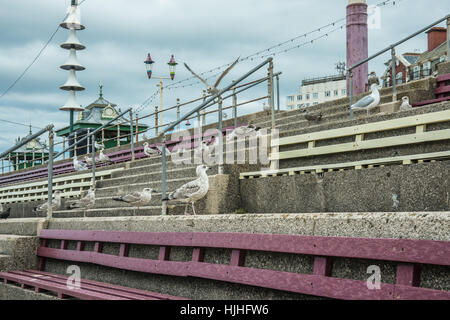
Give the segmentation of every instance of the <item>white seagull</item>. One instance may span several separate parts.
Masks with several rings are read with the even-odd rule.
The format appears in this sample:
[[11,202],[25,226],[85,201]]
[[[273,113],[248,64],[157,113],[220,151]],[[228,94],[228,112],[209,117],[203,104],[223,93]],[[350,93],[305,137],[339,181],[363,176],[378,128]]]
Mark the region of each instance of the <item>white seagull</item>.
[[81,171],[88,170],[88,165],[82,162],[78,161],[76,154],[73,159],[73,165],[75,170],[77,171]]
[[150,147],[149,146],[148,142],[145,142],[144,145],[144,154],[145,154],[150,157],[152,156],[159,155],[159,150],[154,149]]
[[227,141],[231,141],[232,140],[236,137],[237,139],[241,139],[254,134],[260,135],[260,127],[255,127],[251,122],[246,126],[242,126],[234,129],[231,133],[227,135]]
[[96,140],[94,143],[95,150],[96,149],[103,149],[105,148],[103,144],[99,144]]
[[197,175],[197,179],[186,184],[180,187],[175,191],[169,194],[169,196],[162,201],[168,201],[175,200],[182,203],[186,203],[185,211],[184,215],[188,215],[188,206],[191,202],[194,216],[195,214],[194,202],[195,202],[203,198],[207,193],[209,189],[209,180],[206,171],[210,168],[205,165],[199,165],[196,170]]
[[412,107],[409,102],[409,98],[407,96],[403,96],[405,97],[402,97],[402,103],[399,109],[399,111],[404,111],[411,110],[412,108]]
[[[61,206],[61,193],[60,191],[56,191],[54,194],[54,196],[51,203],[51,206],[53,210],[59,209]],[[47,212],[48,208],[48,201],[37,207],[35,207],[33,211],[36,212],[40,211],[43,212]]]
[[223,72],[217,80],[215,84],[212,86],[204,79],[198,75],[193,71],[190,68],[185,62],[184,64],[185,66],[191,73],[205,84],[207,88],[207,92],[211,95],[215,95],[221,91],[217,88],[220,83],[225,76],[239,61],[240,57],[239,57]]
[[112,161],[108,156],[103,153],[103,148],[100,152],[99,157],[99,162],[112,162]]
[[145,188],[142,192],[135,192],[119,197],[113,197],[112,200],[116,201],[125,202],[130,204],[135,207],[139,208],[146,205],[150,202],[152,197],[152,193],[153,193],[157,192],[153,189],[149,188]]
[[91,208],[95,205],[95,189],[91,188],[86,195],[82,198],[78,200],[72,202],[68,205],[67,209],[83,209],[84,213],[84,217],[85,215],[87,210]]
[[352,110],[357,109],[364,109],[364,107],[367,111],[367,115],[369,115],[369,110],[379,105],[381,99],[380,94],[378,90],[378,85],[374,83],[374,84],[371,85],[371,91],[372,93],[370,95],[366,96],[350,107]]

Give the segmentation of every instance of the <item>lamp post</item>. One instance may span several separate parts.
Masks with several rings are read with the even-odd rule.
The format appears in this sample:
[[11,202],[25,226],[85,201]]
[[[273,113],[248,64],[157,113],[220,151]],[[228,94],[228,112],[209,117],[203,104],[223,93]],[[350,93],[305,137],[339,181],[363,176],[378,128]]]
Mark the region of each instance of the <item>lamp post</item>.
[[[170,77],[156,76],[153,77],[159,79],[159,84],[156,86],[159,87],[160,99],[158,122],[156,129],[156,134],[158,134],[159,129],[163,124],[163,80],[174,80],[175,76],[176,68],[177,63],[174,58],[174,55],[171,55],[171,60],[167,63],[169,66],[169,71]],[[149,52],[147,58],[144,62],[145,66],[146,66],[148,79],[152,79],[153,75],[153,66],[156,62],[152,60],[150,53]]]

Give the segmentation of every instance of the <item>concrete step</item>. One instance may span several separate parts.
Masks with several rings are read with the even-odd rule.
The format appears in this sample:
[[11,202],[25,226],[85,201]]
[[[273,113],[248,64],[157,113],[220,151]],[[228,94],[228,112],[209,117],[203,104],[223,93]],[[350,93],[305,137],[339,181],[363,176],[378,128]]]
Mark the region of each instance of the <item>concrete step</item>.
[[0,221],[0,234],[5,235],[13,235],[32,236],[36,236],[40,231],[46,224],[45,219],[39,218],[20,218],[16,219],[9,219]]
[[12,256],[8,255],[0,254],[0,272],[4,272],[12,270],[12,269],[14,265],[14,260]]
[[31,238],[28,236],[10,235],[6,235],[0,234],[0,254],[7,255],[13,255],[15,250],[16,243],[20,241],[21,240],[27,240]]
[[[134,216],[154,216],[161,215],[162,206],[148,206],[140,208],[131,207],[118,207],[102,208],[90,209],[86,211],[78,210],[55,211],[52,216],[55,218],[67,218],[100,217],[111,217]],[[169,209],[169,215],[184,215],[184,206],[177,206],[177,207]],[[198,211],[196,206],[196,211]]]

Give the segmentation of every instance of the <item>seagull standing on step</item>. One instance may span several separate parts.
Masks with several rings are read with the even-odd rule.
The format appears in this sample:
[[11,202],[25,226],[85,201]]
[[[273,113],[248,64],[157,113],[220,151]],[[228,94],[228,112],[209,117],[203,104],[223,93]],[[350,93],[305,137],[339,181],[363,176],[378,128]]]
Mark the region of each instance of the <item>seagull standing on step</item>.
[[[61,193],[60,191],[56,191],[54,194],[54,196],[51,203],[51,208],[54,210],[56,210],[60,208],[61,206]],[[35,207],[33,211],[36,212],[40,211],[43,212],[47,212],[48,210],[48,202],[46,202],[41,205],[37,207]]]
[[112,162],[112,161],[108,156],[103,153],[103,149],[104,150],[103,148],[100,152],[99,157],[99,162]]
[[407,96],[403,96],[405,97],[402,97],[402,103],[399,109],[399,111],[407,111],[412,109],[412,107],[409,102],[409,98]]
[[372,93],[370,95],[366,96],[350,107],[352,110],[357,109],[366,109],[367,111],[367,115],[369,115],[369,113],[370,109],[374,108],[379,105],[381,99],[380,94],[378,90],[378,85],[375,83],[371,85],[371,91]]
[[145,142],[144,145],[144,154],[150,157],[152,156],[159,155],[159,150],[154,149],[150,147],[149,146],[148,142]]
[[250,122],[247,126],[243,126],[236,128],[228,135],[227,136],[227,141],[231,141],[236,137],[238,140],[254,134],[260,135],[260,131],[261,127],[256,127]]
[[322,120],[323,115],[322,113],[318,114],[314,114],[309,113],[305,114],[305,116],[304,116],[307,121],[313,121],[317,122]]
[[95,149],[99,149],[97,150],[103,149],[105,148],[103,144],[99,144],[96,140],[94,143],[94,145]]
[[73,159],[73,165],[75,170],[77,171],[81,171],[88,170],[88,165],[82,162],[78,161],[76,154]]
[[121,202],[125,202],[130,204],[135,207],[139,208],[144,206],[148,204],[151,200],[152,196],[152,193],[155,193],[156,191],[150,188],[146,188],[141,192],[135,192],[119,197],[113,197],[112,200]]
[[4,210],[3,211],[3,207],[1,203],[0,206],[0,219],[7,219],[10,215],[11,208],[9,207],[8,209]]
[[203,198],[207,193],[209,189],[209,180],[206,171],[211,169],[205,165],[199,165],[196,170],[197,175],[197,179],[186,184],[182,186],[175,191],[169,194],[169,196],[162,201],[171,201],[173,200],[177,202],[186,203],[185,211],[184,215],[188,215],[188,207],[190,203],[192,206],[193,214],[196,215],[195,210],[194,203],[199,200]]
[[91,208],[95,205],[95,190],[96,189],[92,188],[88,191],[87,195],[80,199],[72,202],[68,205],[67,209],[73,210],[74,209],[82,209],[84,213],[84,216],[86,216],[86,211]]
[[217,80],[215,84],[212,86],[204,79],[198,75],[193,71],[191,69],[186,63],[184,63],[185,67],[196,77],[206,85],[208,94],[213,95],[214,95],[220,92],[221,91],[217,88],[220,83],[222,80],[226,75],[239,61],[240,57],[239,57],[223,72]]

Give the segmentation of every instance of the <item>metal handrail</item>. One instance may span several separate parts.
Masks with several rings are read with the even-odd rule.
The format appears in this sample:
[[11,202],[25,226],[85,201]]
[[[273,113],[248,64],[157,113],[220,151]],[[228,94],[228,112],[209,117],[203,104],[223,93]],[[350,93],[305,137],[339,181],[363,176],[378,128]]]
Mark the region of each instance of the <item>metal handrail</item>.
[[[166,169],[166,134],[172,131],[175,127],[188,118],[206,108],[218,98],[218,131],[222,133],[222,103],[223,99],[221,98],[222,94],[233,88],[238,84],[269,63],[269,72],[267,77],[268,81],[269,99],[272,112],[272,127],[274,127],[274,99],[273,76],[274,78],[273,69],[273,58],[269,58],[263,62],[215,94],[206,99],[198,106],[190,111],[163,130],[159,136],[162,140],[162,185],[161,189],[162,195],[162,215],[167,215],[167,203],[165,199],[167,198],[166,181],[167,176]],[[219,152],[219,174],[221,174],[223,170],[222,166],[223,158],[222,152]],[[219,138],[219,150],[222,150],[223,146],[223,140],[221,135]],[[234,92],[231,96],[235,97],[236,93]],[[233,99],[234,105],[237,99]],[[198,138],[201,139],[201,133]]]
[[[395,48],[401,44],[417,36],[430,29],[436,25],[445,21],[447,21],[448,26],[450,23],[450,14],[449,14],[424,28],[395,43],[359,62],[354,65],[347,68],[347,74],[350,81],[350,107],[353,103],[353,75],[352,70],[368,62],[386,52],[390,50],[392,58],[392,74],[395,75],[396,73],[396,59]],[[397,87],[396,81],[393,81],[393,102],[397,101]],[[350,109],[350,119],[353,119],[353,111],[354,110]],[[447,57],[450,57],[450,52],[447,52]],[[449,34],[450,30],[447,30],[448,35]]]

